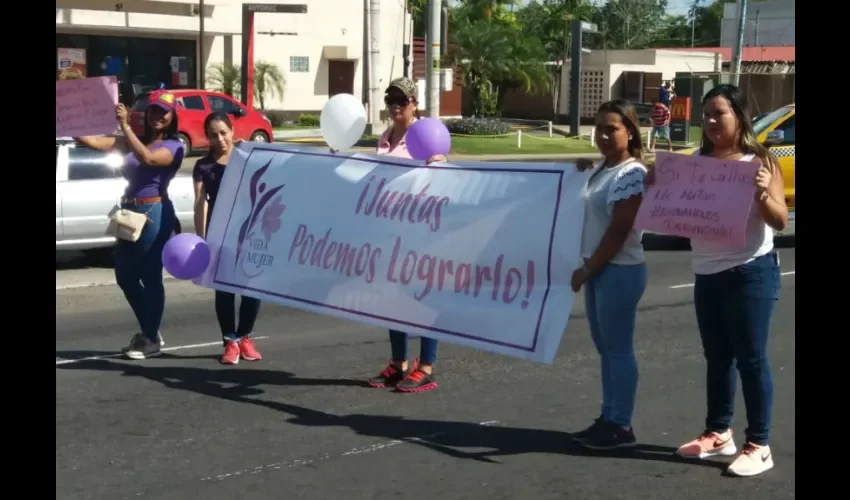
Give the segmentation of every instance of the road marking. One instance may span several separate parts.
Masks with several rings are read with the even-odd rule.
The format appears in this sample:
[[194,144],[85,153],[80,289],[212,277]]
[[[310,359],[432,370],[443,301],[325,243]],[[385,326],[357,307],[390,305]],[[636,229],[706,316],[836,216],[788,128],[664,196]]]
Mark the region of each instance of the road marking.
[[[59,291],[72,289],[92,287],[109,286],[118,284],[114,279],[112,280],[97,281],[86,283],[75,283],[63,285],[57,284],[56,287],[56,291]],[[165,281],[175,280],[174,276],[166,275],[162,278]]]
[[[695,284],[693,283],[686,283],[688,284],[684,284],[669,286],[670,289],[674,289],[687,288],[695,286]],[[794,275],[796,271],[789,271],[785,272],[782,272],[781,275],[782,276]]]
[[[250,474],[256,474],[272,470],[278,470],[286,468],[292,468],[297,466],[313,464],[335,458],[339,458],[362,455],[362,454],[371,453],[411,442],[423,442],[427,440],[450,434],[452,432],[438,432],[423,435],[408,437],[403,439],[386,441],[373,444],[368,446],[352,449],[348,451],[334,455],[326,453],[314,459],[298,459],[289,461],[285,461],[257,466],[253,468],[212,476],[202,478],[201,481],[213,481],[217,482],[230,478]],[[489,426],[498,424],[499,421],[492,420],[478,423],[479,426]]]
[[[86,361],[106,359],[119,357],[123,355],[123,353],[116,353],[112,354],[73,359],[64,359],[55,361],[57,366],[61,365]],[[216,346],[222,346],[221,340],[216,342],[212,342],[196,344],[168,347],[160,349],[163,352],[168,352],[180,350]],[[258,337],[251,337],[257,340],[270,338],[266,336],[260,336]]]

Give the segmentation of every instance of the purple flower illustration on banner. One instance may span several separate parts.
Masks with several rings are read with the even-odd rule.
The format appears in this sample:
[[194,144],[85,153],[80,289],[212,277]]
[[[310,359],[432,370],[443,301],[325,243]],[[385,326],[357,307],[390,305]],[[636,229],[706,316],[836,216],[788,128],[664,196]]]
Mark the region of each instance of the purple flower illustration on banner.
[[281,196],[277,195],[271,202],[261,217],[261,229],[266,240],[268,241],[274,233],[276,233],[282,226],[281,218],[286,207],[281,201]]
[[[263,212],[263,208],[267,205],[274,195],[286,185],[284,184],[268,189],[266,183],[261,181],[263,176],[269,168],[271,160],[252,175],[249,182],[249,195],[251,208],[248,216],[243,223],[238,234],[235,264],[237,266],[243,250],[243,245],[248,235],[259,220],[259,215]],[[278,225],[276,230],[280,228],[279,215],[278,216]],[[274,231],[268,233],[269,237]],[[278,203],[282,206],[279,201],[278,196]]]

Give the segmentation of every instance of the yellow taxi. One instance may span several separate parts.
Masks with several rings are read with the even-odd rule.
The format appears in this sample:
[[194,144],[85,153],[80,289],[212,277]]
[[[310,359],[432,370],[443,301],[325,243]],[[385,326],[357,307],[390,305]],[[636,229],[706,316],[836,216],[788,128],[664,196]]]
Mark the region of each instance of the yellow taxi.
[[[768,147],[770,151],[778,160],[785,184],[785,196],[789,211],[795,211],[795,104],[793,103],[782,107],[758,118],[754,125],[754,132],[758,141]],[[691,148],[677,151],[682,154],[692,154],[699,148]]]

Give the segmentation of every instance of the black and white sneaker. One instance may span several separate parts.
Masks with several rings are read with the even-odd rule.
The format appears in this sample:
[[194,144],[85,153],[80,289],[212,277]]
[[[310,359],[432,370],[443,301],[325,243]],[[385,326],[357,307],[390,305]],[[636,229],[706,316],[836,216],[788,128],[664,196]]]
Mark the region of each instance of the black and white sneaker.
[[136,334],[131,340],[129,345],[121,349],[124,356],[130,359],[139,360],[145,359],[151,357],[158,357],[161,353],[161,337],[158,342],[154,342],[140,334]]
[[634,433],[632,429],[626,430],[621,426],[607,421],[603,421],[590,435],[578,442],[583,446],[589,449],[596,450],[611,450],[631,448],[635,447],[637,443]]

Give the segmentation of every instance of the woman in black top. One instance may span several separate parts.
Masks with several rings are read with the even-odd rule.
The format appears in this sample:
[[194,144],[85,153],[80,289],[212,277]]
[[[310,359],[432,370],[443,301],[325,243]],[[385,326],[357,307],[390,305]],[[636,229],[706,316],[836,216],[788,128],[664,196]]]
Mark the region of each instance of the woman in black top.
[[[226,113],[214,112],[205,118],[204,129],[210,141],[209,153],[195,164],[193,173],[195,196],[194,221],[197,235],[205,239],[206,229],[210,220],[224,171],[234,147],[232,123]],[[240,358],[250,361],[260,360],[261,356],[250,336],[259,312],[260,300],[242,295],[239,311],[239,320],[237,325],[235,310],[235,295],[225,291],[215,290],[215,310],[224,341],[224,353],[220,361],[225,364],[237,364]]]

